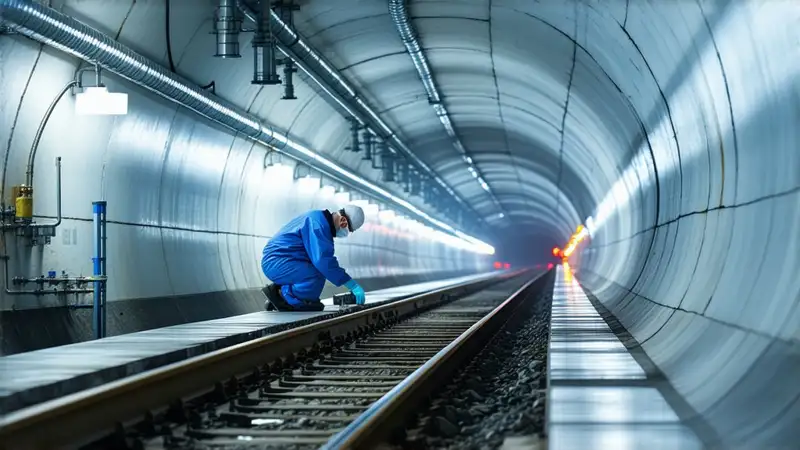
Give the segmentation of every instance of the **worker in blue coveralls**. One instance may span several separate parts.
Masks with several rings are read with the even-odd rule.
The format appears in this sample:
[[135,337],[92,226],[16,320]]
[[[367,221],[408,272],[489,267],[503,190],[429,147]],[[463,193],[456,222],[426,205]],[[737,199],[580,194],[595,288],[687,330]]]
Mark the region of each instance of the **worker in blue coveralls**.
[[293,219],[284,226],[264,247],[261,265],[263,272],[272,283],[261,290],[267,297],[265,304],[265,310],[292,311],[320,311],[325,308],[319,299],[326,279],[338,287],[344,285],[355,295],[357,304],[363,304],[365,300],[365,291],[339,264],[334,254],[334,238],[344,238],[361,227],[365,221],[363,209],[355,205],[348,205],[332,213],[327,210],[312,210]]

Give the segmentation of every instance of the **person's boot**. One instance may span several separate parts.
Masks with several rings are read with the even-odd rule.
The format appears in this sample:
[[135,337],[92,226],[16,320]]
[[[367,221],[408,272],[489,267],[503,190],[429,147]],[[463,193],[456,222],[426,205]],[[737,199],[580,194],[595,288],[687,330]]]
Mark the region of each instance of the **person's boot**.
[[265,302],[265,311],[271,311],[275,310],[280,311],[292,311],[293,309],[283,298],[280,291],[280,286],[273,283],[261,289],[263,294],[268,298]]

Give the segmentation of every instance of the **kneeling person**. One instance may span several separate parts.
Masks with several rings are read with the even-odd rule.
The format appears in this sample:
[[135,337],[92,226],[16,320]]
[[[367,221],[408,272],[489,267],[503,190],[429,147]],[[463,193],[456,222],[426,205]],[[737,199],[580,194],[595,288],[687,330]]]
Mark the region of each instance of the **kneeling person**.
[[285,225],[264,247],[262,258],[262,271],[273,282],[262,290],[267,297],[264,308],[268,311],[275,309],[282,311],[320,311],[324,309],[319,297],[323,289],[326,279],[338,287],[344,285],[355,295],[357,304],[363,304],[365,300],[365,292],[357,282],[351,278],[339,264],[334,254],[334,237],[344,238],[361,227],[364,222],[364,212],[359,206],[349,205],[333,213],[327,210],[314,210],[298,216]]

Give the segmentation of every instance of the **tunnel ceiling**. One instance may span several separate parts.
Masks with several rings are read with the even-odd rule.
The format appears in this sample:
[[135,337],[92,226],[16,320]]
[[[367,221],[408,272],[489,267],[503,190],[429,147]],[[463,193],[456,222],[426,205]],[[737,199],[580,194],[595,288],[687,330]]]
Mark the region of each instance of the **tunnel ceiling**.
[[495,1],[446,2],[430,0],[409,2],[409,14],[459,137],[502,207],[500,211],[475,179],[471,176],[430,105],[419,77],[383,1],[303,2],[295,22],[299,31],[365,93],[394,129],[399,130],[410,146],[494,226],[541,226],[562,234],[590,214],[603,189],[585,181],[600,174],[600,184],[609,183],[598,169],[613,178],[620,155],[602,154],[603,134],[617,126],[614,122],[631,117],[631,111],[595,61],[585,53],[576,51],[574,41],[576,26],[580,25],[579,40],[610,26],[619,28],[614,11],[594,12],[590,21],[585,8],[559,2]]
[[[561,242],[596,209],[634,161],[652,170],[655,158],[648,134],[658,138],[663,149],[659,166],[676,167],[676,129],[665,101],[679,89],[700,53],[709,47],[708,34],[729,7],[725,1],[668,6],[620,0],[602,4],[582,1],[474,0],[467,1],[415,0],[408,3],[409,16],[459,138],[492,192],[490,196],[473,176],[428,102],[426,91],[389,12],[386,0],[298,0],[301,9],[295,13],[294,28],[346,78],[395,133],[492,227],[485,234],[493,244],[512,234],[548,235]],[[297,83],[298,101],[280,101],[281,88],[252,86],[252,33],[241,34],[242,60],[213,58],[212,14],[217,1],[207,0],[202,8],[173,0],[172,45],[177,70],[199,85],[217,80],[216,93],[291,133],[304,143],[377,182],[379,174],[346,149],[351,138],[346,120],[320,104],[333,102],[313,84]],[[62,0],[66,10],[168,67],[164,42],[163,4],[157,2],[133,3],[78,2]],[[654,219],[653,208],[646,207],[643,197],[632,207]]]

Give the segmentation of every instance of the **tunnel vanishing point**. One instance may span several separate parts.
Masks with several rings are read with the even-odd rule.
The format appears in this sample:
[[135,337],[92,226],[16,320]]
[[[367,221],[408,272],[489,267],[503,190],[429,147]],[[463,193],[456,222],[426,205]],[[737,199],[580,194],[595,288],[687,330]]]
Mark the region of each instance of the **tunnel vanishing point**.
[[[103,295],[109,317],[104,332],[110,335],[260,310],[257,292],[266,282],[258,264],[263,243],[292,217],[311,208],[332,208],[349,201],[363,205],[369,217],[363,231],[337,245],[337,257],[351,274],[374,288],[491,270],[496,261],[516,267],[558,263],[550,249],[565,246],[579,225],[587,232],[568,260],[582,286],[611,312],[685,402],[685,412],[713,446],[775,449],[800,440],[800,5],[796,0],[529,0],[304,0],[277,3],[268,16],[255,0],[51,0],[0,0],[0,146],[4,148],[2,183],[5,290],[2,294],[2,356],[92,338],[92,296]],[[98,213],[104,217],[102,265],[95,265]]]

